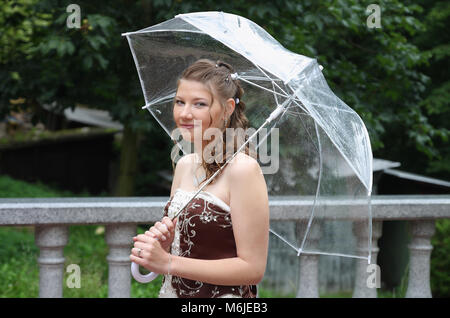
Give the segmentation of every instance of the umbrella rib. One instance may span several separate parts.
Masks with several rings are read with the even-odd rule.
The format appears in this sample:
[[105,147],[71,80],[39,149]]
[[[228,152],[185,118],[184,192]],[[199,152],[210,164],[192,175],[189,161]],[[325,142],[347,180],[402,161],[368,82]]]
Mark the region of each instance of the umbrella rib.
[[296,251],[298,252],[299,249],[293,245],[288,241],[280,235],[273,230],[271,229],[269,229],[269,231],[280,239]]
[[127,40],[128,43],[134,60],[141,86],[144,97],[146,103],[148,102],[147,99],[145,92],[145,87],[144,82],[139,71],[139,64],[137,59],[136,54],[128,36],[126,36]]
[[[252,82],[241,76],[238,77],[238,78],[243,81],[249,84],[264,90],[283,97],[286,98],[290,98],[294,101],[296,101],[300,103],[300,104],[304,104],[297,98],[292,98],[292,95],[288,95],[288,94],[284,92],[284,90],[280,88],[285,94],[280,93],[269,89]],[[276,83],[275,84],[275,85],[279,87]],[[272,84],[274,84],[274,83],[272,80]],[[305,112],[307,112],[306,109]],[[322,106],[325,107],[327,106]],[[270,81],[270,78],[269,79]]]
[[249,80],[264,81],[277,81],[282,82],[281,80],[277,79],[268,78],[267,76],[261,76],[243,75],[238,75],[240,78],[244,77]]
[[[292,98],[293,95],[288,95],[287,93],[283,94],[270,89],[266,88],[248,80],[241,76],[238,77],[238,78],[243,81],[249,84],[264,90],[270,92],[274,94],[276,94],[285,98],[290,98],[294,101],[296,101],[300,103],[303,103],[297,98]],[[280,89],[284,92],[281,88]]]
[[[283,93],[284,93],[286,97],[288,96],[287,92],[280,87],[271,77],[267,75],[267,74],[259,65],[255,64],[254,64],[260,71],[263,75],[264,75],[271,81],[273,89],[274,94],[274,98],[277,104],[278,107],[279,105],[278,100],[275,93],[275,86]],[[288,106],[284,112],[286,112],[289,106]]]
[[[307,110],[303,104],[303,102],[302,104],[299,100],[295,99],[293,100],[297,105],[298,106],[306,113],[309,114],[308,110]],[[296,102],[298,101],[299,103]]]
[[173,93],[169,95],[158,99],[152,102],[147,103],[146,105],[142,106],[142,109],[145,109],[150,107],[150,106],[165,102],[166,100],[170,100],[174,98],[176,94],[177,93]]
[[273,86],[277,86],[280,91],[282,91],[287,97],[287,93],[277,84],[275,82],[271,77],[266,74],[266,73],[262,68],[255,64],[256,67],[271,81]]
[[132,32],[123,33],[120,35],[125,36],[127,36],[146,33],[167,32],[186,32],[204,34],[204,32],[202,31],[191,30],[175,29],[169,29],[151,30],[144,30],[146,29]]
[[319,194],[322,176],[322,170],[323,166],[322,157],[320,152],[321,148],[320,137],[317,126],[316,122],[314,122],[315,124],[315,129],[317,137],[319,150],[319,174],[317,186],[312,209],[310,217],[308,221],[308,224],[304,235],[302,243],[298,252],[298,256],[299,256],[303,249],[314,217],[316,202]]
[[239,76],[238,78],[243,81],[249,84],[257,87],[264,90],[272,93],[275,94],[279,95],[285,98],[286,98],[290,97],[288,95],[284,95],[280,93],[274,91],[259,85],[253,82],[249,81],[243,77]]
[[329,252],[311,251],[303,251],[302,254],[307,255],[318,255],[337,256],[350,258],[354,258],[363,259],[367,260],[369,258],[362,256],[349,254],[335,253]]
[[327,106],[322,104],[311,102],[309,102],[309,104],[317,106],[323,108],[331,109],[335,111],[342,112],[344,112],[353,114],[354,112],[350,110],[347,110],[340,108],[329,106]]
[[[265,141],[272,132],[274,128],[271,128],[269,133],[267,133],[264,137],[258,144],[255,148],[255,150],[257,150],[261,144]],[[281,119],[284,113],[286,113],[289,107],[289,105],[287,105],[286,108],[281,116],[278,117],[276,122],[275,122],[274,126],[278,125],[277,124]],[[277,105],[278,106],[279,106],[278,102]]]
[[[277,105],[278,107],[279,105],[278,98],[276,94],[273,94],[275,101]],[[271,81],[273,90],[275,93],[275,86],[273,81]]]

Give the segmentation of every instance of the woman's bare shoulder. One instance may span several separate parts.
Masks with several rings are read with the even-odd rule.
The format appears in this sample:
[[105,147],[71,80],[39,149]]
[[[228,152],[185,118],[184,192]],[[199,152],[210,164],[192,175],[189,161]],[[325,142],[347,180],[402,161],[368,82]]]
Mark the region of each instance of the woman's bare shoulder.
[[241,214],[239,211],[247,211],[243,214],[251,215],[259,215],[262,213],[266,213],[268,209],[268,196],[266,182],[260,166],[257,160],[252,157],[245,154],[239,154],[235,157],[237,160],[231,163],[227,178],[230,198],[230,205],[233,215],[236,216],[236,213]]
[[194,163],[196,159],[196,154],[192,153],[191,154],[187,154],[180,158],[177,163],[177,167],[179,165],[181,165],[182,168],[186,166],[190,165]]
[[180,158],[176,163],[174,175],[172,183],[171,196],[173,195],[175,190],[179,187],[181,180],[185,174],[189,171],[189,167],[191,167],[195,162],[196,157],[195,154],[187,154]]
[[234,179],[239,178],[237,179],[250,178],[255,179],[259,177],[262,173],[260,166],[256,159],[244,153],[239,153],[230,161],[228,170],[229,180],[232,181],[237,181]]

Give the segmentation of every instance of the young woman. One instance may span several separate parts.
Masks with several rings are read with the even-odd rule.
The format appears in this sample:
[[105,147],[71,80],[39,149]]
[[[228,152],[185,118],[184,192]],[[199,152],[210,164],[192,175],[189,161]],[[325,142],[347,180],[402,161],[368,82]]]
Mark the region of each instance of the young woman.
[[[256,297],[256,286],[264,276],[268,250],[269,218],[268,196],[265,180],[258,162],[250,155],[248,146],[244,152],[238,153],[172,223],[171,218],[191,197],[206,180],[219,169],[229,155],[227,146],[236,151],[238,147],[233,137],[226,141],[226,128],[247,129],[248,121],[244,114],[245,105],[241,99],[243,92],[239,82],[230,75],[234,73],[230,64],[202,59],[194,63],[183,72],[179,81],[173,109],[173,117],[184,139],[194,143],[195,153],[183,156],[178,162],[176,166],[169,200],[164,210],[165,216],[145,233],[135,237],[130,257],[132,261],[149,270],[164,275],[163,285],[160,292],[160,297]],[[223,147],[213,149],[223,149],[223,161],[206,159],[203,151],[211,141],[204,134],[210,129],[219,130],[224,141]],[[202,139],[195,138],[197,131],[201,133]]]

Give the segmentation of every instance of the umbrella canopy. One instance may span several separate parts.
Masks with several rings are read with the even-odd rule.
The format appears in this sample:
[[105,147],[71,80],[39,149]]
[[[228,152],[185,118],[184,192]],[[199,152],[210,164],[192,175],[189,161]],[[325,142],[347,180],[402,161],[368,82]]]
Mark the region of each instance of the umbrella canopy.
[[[294,250],[298,254],[310,254],[333,255],[367,259],[370,264],[371,229],[370,198],[372,187],[372,152],[367,129],[358,114],[334,94],[327,84],[317,60],[287,50],[261,27],[244,17],[221,12],[201,12],[179,15],[165,22],[134,32],[124,33],[129,43],[137,69],[145,100],[143,108],[148,110],[182,151],[180,155],[177,150],[171,159],[177,160],[176,156],[194,152],[192,144],[183,141],[180,135],[175,134],[177,128],[173,118],[173,108],[178,80],[183,70],[200,58],[225,61],[233,66],[236,72],[232,77],[239,80],[244,88],[245,113],[252,128],[248,130],[249,141],[258,153],[258,159],[266,180],[269,195],[287,198],[300,197],[310,199],[313,207],[306,212],[288,211],[284,219],[300,220],[301,228],[296,239],[289,239],[271,227],[272,232]],[[331,233],[351,230],[355,223],[367,228],[367,248],[363,254],[357,251],[354,237],[343,239],[319,240],[311,238],[317,231]],[[356,200],[360,203],[348,206]]]

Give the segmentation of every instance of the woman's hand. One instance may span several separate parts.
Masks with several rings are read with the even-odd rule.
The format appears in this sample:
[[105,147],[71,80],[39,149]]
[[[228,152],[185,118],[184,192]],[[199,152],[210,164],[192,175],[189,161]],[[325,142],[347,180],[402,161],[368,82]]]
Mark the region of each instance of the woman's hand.
[[152,226],[149,230],[145,232],[145,235],[155,238],[159,241],[163,249],[169,252],[172,243],[175,235],[176,218],[173,222],[169,217],[164,217],[160,222],[156,222],[154,226]]
[[131,261],[155,273],[160,274],[167,274],[170,270],[170,254],[164,250],[158,240],[149,236],[150,235],[141,234],[136,236],[136,240],[134,244],[134,248],[132,248],[130,258]]
[[130,259],[134,262],[147,269],[156,273],[167,273],[169,260],[168,262],[170,248],[175,235],[176,220],[172,221],[169,217],[164,217],[160,222],[156,222],[145,234],[141,234],[133,237],[134,247],[131,252]]

